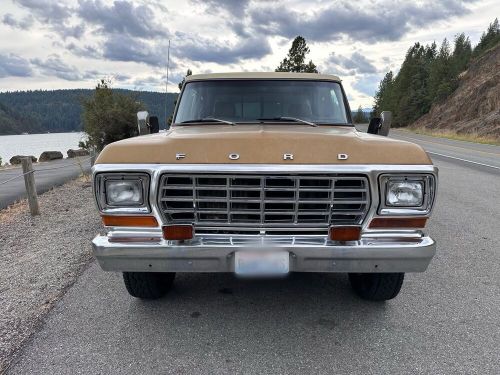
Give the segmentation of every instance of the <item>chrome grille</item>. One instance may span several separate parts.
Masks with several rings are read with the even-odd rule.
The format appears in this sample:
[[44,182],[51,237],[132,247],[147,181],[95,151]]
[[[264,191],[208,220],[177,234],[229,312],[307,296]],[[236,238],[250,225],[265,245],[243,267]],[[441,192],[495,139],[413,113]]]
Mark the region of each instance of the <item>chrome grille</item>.
[[250,175],[194,174],[162,174],[160,181],[158,199],[158,207],[165,223],[174,224],[192,223],[199,227],[211,227],[238,226],[254,228],[286,228],[295,227],[326,228],[332,224],[352,225],[362,223],[370,206],[370,197],[368,180],[365,176],[355,175]]

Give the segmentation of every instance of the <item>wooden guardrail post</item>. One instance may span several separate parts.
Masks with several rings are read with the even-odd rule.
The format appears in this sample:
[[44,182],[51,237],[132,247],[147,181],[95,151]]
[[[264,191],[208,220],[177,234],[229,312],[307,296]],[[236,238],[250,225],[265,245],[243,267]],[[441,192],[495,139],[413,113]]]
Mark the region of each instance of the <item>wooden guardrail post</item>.
[[38,201],[34,176],[34,171],[33,169],[31,157],[22,158],[22,168],[24,176],[25,184],[30,211],[32,216],[39,215],[40,211]]
[[96,156],[96,152],[94,148],[92,148],[90,152],[90,163],[91,167],[95,164]]

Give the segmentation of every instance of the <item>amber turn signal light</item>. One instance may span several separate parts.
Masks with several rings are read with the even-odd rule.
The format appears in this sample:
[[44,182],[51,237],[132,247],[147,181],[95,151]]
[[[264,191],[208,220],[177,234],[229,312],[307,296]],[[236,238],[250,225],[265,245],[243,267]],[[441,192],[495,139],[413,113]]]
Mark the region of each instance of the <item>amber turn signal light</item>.
[[102,221],[105,226],[113,226],[120,227],[118,226],[135,227],[158,227],[158,222],[154,216],[118,216],[102,215]]
[[340,226],[336,227],[331,227],[329,232],[329,236],[332,241],[356,241],[360,239],[361,235],[361,227],[355,226]]
[[167,226],[162,227],[164,239],[169,240],[187,240],[193,238],[193,225],[171,225]]
[[427,219],[426,217],[416,218],[385,218],[379,217],[373,219],[370,224],[368,228],[376,228],[374,229],[381,228],[424,228],[426,224]]

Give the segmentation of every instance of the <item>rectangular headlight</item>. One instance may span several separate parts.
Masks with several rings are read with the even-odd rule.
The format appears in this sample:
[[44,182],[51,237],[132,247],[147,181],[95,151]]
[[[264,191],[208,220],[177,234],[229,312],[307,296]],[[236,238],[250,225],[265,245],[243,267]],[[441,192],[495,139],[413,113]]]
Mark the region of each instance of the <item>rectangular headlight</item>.
[[387,183],[386,192],[386,206],[412,207],[419,207],[423,205],[424,191],[423,181],[393,181],[389,180]]
[[108,173],[100,173],[96,175],[94,185],[97,202],[100,210],[105,213],[146,213],[150,212],[148,201],[150,180],[149,175],[145,173],[125,172],[112,172]]
[[111,206],[137,206],[143,204],[143,197],[142,180],[139,179],[135,180],[105,180],[105,192],[107,204]]
[[379,214],[384,215],[427,215],[430,213],[434,199],[436,186],[435,177],[432,175],[407,174],[409,175],[382,175],[380,178],[380,202]]

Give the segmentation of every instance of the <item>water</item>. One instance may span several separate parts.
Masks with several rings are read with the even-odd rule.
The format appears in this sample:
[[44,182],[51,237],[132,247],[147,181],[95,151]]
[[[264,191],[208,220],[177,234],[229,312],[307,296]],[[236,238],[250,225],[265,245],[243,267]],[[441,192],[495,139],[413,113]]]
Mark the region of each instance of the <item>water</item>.
[[72,132],[70,133],[31,134],[23,135],[12,135],[0,136],[0,156],[2,159],[2,163],[8,163],[11,157],[15,155],[32,155],[38,158],[43,151],[58,151],[62,152],[64,157],[67,157],[67,150],[78,148],[78,142],[85,139],[85,133],[79,132]]

